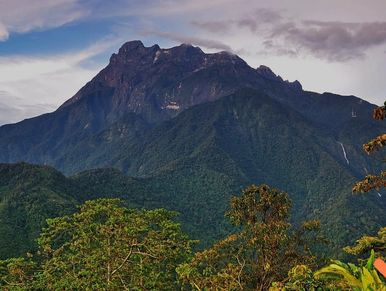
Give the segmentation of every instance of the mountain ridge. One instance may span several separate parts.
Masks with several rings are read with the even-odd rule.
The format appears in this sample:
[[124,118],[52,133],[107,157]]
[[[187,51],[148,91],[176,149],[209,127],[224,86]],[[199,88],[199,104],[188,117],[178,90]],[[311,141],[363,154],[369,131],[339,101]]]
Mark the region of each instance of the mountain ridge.
[[[301,85],[296,82],[290,83],[275,75],[268,67],[262,66],[257,69],[252,68],[236,55],[225,53],[204,54],[201,49],[188,45],[183,45],[167,49],[160,49],[158,45],[146,47],[138,40],[123,45],[117,54],[113,54],[108,65],[72,97],[54,112],[46,114],[14,124],[0,127],[0,161],[5,162],[26,161],[34,163],[49,164],[62,169],[55,161],[55,156],[61,151],[80,140],[99,134],[121,119],[130,115],[145,128],[150,128],[159,123],[174,117],[189,107],[221,98],[245,87],[257,89],[306,116],[309,120],[334,130],[338,137],[341,127],[351,119],[351,111],[355,108],[360,119],[367,123],[373,106],[355,97],[340,97],[329,93],[319,94],[300,90]],[[154,63],[157,52],[164,52],[158,55],[160,64]],[[204,62],[208,64],[197,72]]]
[[[138,41],[124,44],[118,53],[112,56],[108,65],[70,99],[54,112],[15,124],[0,127],[0,162],[11,163],[20,161],[52,166],[65,174],[71,183],[83,191],[73,190],[76,201],[107,196],[122,197],[132,205],[142,207],[164,207],[181,212],[182,221],[195,239],[218,238],[230,229],[223,218],[230,196],[249,184],[266,183],[289,193],[294,205],[293,220],[320,218],[329,231],[328,236],[334,237],[335,245],[331,248],[334,252],[366,231],[371,231],[386,223],[383,213],[386,206],[386,195],[352,196],[351,185],[366,173],[379,170],[379,165],[362,151],[361,144],[386,129],[384,125],[371,120],[372,105],[356,97],[304,91],[298,82],[287,82],[264,66],[254,69],[237,56],[227,53],[207,54],[189,44],[162,50],[158,45],[147,47]],[[91,170],[95,168],[115,168],[123,173],[110,170]]]

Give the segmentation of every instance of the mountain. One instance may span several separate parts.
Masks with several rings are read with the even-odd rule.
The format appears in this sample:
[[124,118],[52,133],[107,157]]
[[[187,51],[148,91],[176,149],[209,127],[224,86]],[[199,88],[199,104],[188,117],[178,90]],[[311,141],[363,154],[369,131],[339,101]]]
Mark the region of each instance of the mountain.
[[[216,223],[220,222],[231,195],[237,193],[239,189],[251,183],[267,183],[288,192],[293,202],[294,210],[292,216],[295,223],[305,219],[317,218],[322,220],[329,237],[336,241],[335,250],[355,239],[363,232],[371,232],[386,222],[382,214],[386,208],[385,195],[354,196],[351,192],[352,185],[359,177],[359,163],[367,158],[351,144],[353,137],[347,143],[348,136],[342,139],[342,144],[338,143],[334,134],[326,128],[321,128],[296,111],[291,109],[261,92],[251,89],[244,89],[213,102],[198,105],[184,111],[174,118],[155,127],[142,137],[140,143],[112,150],[115,164],[129,173],[160,180],[160,188],[169,187],[171,193],[175,193],[176,204],[182,201],[189,207],[176,209],[183,213],[196,209],[197,213],[188,224],[209,225],[208,217],[213,217],[214,227],[213,233],[216,233]],[[360,120],[353,119],[351,134],[355,135],[368,129],[368,124],[362,125]],[[346,152],[347,162],[343,153],[342,145]],[[367,163],[366,167],[371,170],[371,164]]]
[[[123,45],[117,54],[113,54],[108,65],[77,93],[54,112],[13,124],[0,127],[0,161],[4,163],[25,162],[51,165],[70,177],[59,174],[71,190],[61,192],[72,205],[96,197],[121,197],[132,206],[147,207],[164,207],[181,212],[181,221],[193,238],[201,239],[205,245],[230,230],[223,218],[230,197],[246,185],[253,183],[265,183],[288,192],[293,202],[293,221],[298,224],[302,219],[320,218],[326,233],[336,243],[330,247],[335,252],[365,232],[371,232],[385,224],[386,195],[353,196],[351,192],[352,183],[368,172],[380,170],[376,160],[370,159],[362,152],[361,144],[386,129],[384,125],[371,120],[372,104],[353,96],[341,96],[329,93],[320,94],[303,90],[300,83],[285,81],[263,65],[255,70],[237,56],[226,52],[206,54],[196,47],[185,45],[163,50],[157,46],[146,47],[138,40]],[[89,170],[104,167],[119,169],[122,173],[112,169]],[[45,213],[40,209],[35,213]]]
[[[267,67],[252,68],[236,55],[224,52],[212,54],[204,54],[199,48],[188,45],[183,45],[168,49],[160,49],[157,45],[145,48],[140,41],[132,41],[123,45],[117,54],[113,54],[108,65],[77,93],[54,112],[14,124],[0,127],[0,162],[22,161],[51,165],[69,174],[92,167],[113,166],[109,157],[99,158],[90,157],[90,161],[86,165],[83,160],[79,163],[78,153],[85,154],[82,148],[85,142],[103,134],[115,133],[132,139],[140,139],[142,133],[160,123],[174,117],[192,106],[216,100],[246,87],[256,89],[285,105],[297,111],[313,122],[334,132],[337,139],[344,139],[347,134],[352,135],[344,130],[352,124],[352,109],[356,112],[357,118],[370,126],[374,133],[379,125],[372,124],[369,118],[372,105],[355,97],[343,97],[332,94],[319,94],[303,91],[298,81],[292,83],[284,81]],[[111,144],[107,142],[103,148],[108,148]]]

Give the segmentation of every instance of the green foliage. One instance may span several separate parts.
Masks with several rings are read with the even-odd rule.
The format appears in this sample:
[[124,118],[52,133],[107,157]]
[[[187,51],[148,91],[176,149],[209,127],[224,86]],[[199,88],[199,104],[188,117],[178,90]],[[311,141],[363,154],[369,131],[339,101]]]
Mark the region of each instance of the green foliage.
[[[386,290],[384,280],[373,267],[375,254],[373,250],[370,258],[364,266],[360,266],[335,260],[332,264],[319,270],[314,275],[312,270],[319,264],[311,246],[317,242],[324,242],[324,238],[319,233],[320,221],[307,221],[297,228],[292,227],[289,218],[291,202],[287,194],[266,185],[256,186],[252,185],[243,190],[241,196],[232,198],[227,216],[237,231],[216,243],[212,247],[198,252],[192,257],[191,247],[194,243],[182,232],[179,224],[174,221],[176,213],[162,209],[146,210],[122,208],[122,201],[118,199],[99,199],[85,202],[76,213],[47,220],[47,226],[42,232],[38,241],[40,250],[34,255],[27,254],[27,258],[16,258],[0,261],[0,288],[7,290],[36,290],[91,289],[114,290],[124,289],[137,290],[166,290],[184,288],[198,290],[269,290],[273,291],[298,290]],[[383,250],[383,228],[376,237],[366,240],[358,240],[358,245],[353,248],[352,253],[365,252],[369,246],[378,247],[378,252]]]
[[290,270],[286,279],[280,282],[274,282],[269,291],[310,290],[314,291],[321,290],[343,290],[366,291],[386,291],[386,285],[385,278],[377,272],[373,265],[375,258],[375,254],[372,250],[370,257],[364,265],[360,265],[358,266],[352,263],[345,263],[338,260],[332,260],[331,264],[322,268],[314,273],[306,266],[302,265],[296,266]]
[[[287,194],[276,189],[272,189],[265,185],[257,186],[253,185],[243,190],[241,197],[233,197],[227,216],[240,231],[225,238],[217,243],[212,247],[196,254],[192,261],[179,267],[177,271],[182,281],[199,290],[213,289],[224,290],[267,290],[273,281],[282,280],[291,268],[301,263],[314,266],[315,259],[300,233],[317,230],[320,225],[316,222],[309,222],[304,225],[302,231],[298,232],[293,230],[289,221],[290,200]],[[312,241],[316,242],[316,235]]]
[[[185,234],[181,232],[180,225],[174,221],[176,213],[167,211],[163,209],[149,210],[128,209],[120,206],[121,202],[117,199],[99,199],[86,202],[75,214],[48,220],[48,227],[44,229],[39,239],[39,251],[34,262],[21,259],[13,259],[0,262],[2,273],[0,286],[19,286],[23,289],[74,290],[120,290],[124,289],[137,290],[170,290],[179,287],[175,270],[178,264],[185,262],[191,255],[191,246],[193,242]],[[31,269],[35,269],[38,263],[37,271],[31,274]]]
[[37,270],[37,263],[32,261],[31,258],[14,258],[10,259],[0,261],[0,288],[7,290],[24,290],[32,288],[33,285],[34,275]]
[[291,291],[289,290],[298,291],[314,291],[323,290],[325,289],[321,286],[325,285],[320,281],[314,278],[314,275],[311,269],[306,265],[297,265],[291,269],[288,273],[288,277],[286,279],[284,283],[278,282],[274,282],[268,291]]
[[78,190],[66,177],[54,169],[46,166],[36,166],[23,163],[11,165],[0,164],[0,259],[20,256],[28,251],[35,250],[37,246],[35,241],[45,223],[46,218],[59,216],[71,213],[76,210],[77,199],[75,197]]
[[195,167],[189,164],[153,178],[137,179],[129,178],[119,171],[110,169],[101,169],[84,172],[70,178],[73,182],[80,186],[82,200],[93,199],[100,197],[120,197],[128,207],[143,207],[148,209],[157,208],[166,208],[180,213],[178,219],[182,225],[182,229],[192,237],[200,240],[199,248],[205,247],[229,233],[232,228],[228,222],[223,219],[227,206],[224,202],[230,199],[231,193],[239,189],[239,185],[228,176],[219,172],[206,167]]
[[76,206],[88,200],[105,197],[120,198],[126,206],[131,207],[152,209],[157,208],[165,208],[182,213],[177,219],[182,223],[183,230],[187,232],[192,237],[199,239],[201,248],[226,235],[231,229],[230,225],[222,218],[226,208],[226,204],[222,202],[229,199],[231,193],[238,188],[235,182],[226,175],[204,167],[187,169],[180,168],[174,172],[168,172],[155,178],[137,179],[128,177],[118,170],[110,169],[104,169],[92,170],[67,178],[53,168],[22,163],[20,164],[0,164],[0,259],[8,258],[22,255],[26,252],[38,249],[36,241],[42,228],[46,226],[46,219],[76,212]]
[[329,285],[335,286],[335,288],[339,288],[357,290],[361,290],[365,291],[369,290],[386,291],[386,283],[383,277],[379,276],[373,265],[374,261],[375,255],[374,251],[372,251],[370,257],[367,262],[365,266],[360,267],[350,263],[345,263],[336,260],[331,264],[319,270],[315,274],[315,278],[322,280],[327,281]]
[[383,227],[378,231],[377,236],[369,236],[367,235],[362,237],[356,241],[356,245],[349,247],[345,247],[344,250],[348,253],[355,255],[357,255],[370,252],[371,250],[375,251],[377,255],[381,256],[386,257],[386,227]]
[[[332,242],[327,254],[340,254],[342,247],[347,245],[364,233],[373,233],[386,223],[386,218],[383,213],[386,206],[385,197],[359,196],[351,197],[351,186],[365,167],[370,170],[374,168],[373,164],[353,141],[358,136],[363,140],[381,128],[352,117],[340,133],[325,132],[297,111],[274,100],[261,91],[244,89],[216,101],[195,106],[182,112],[174,118],[150,127],[142,126],[137,115],[126,116],[90,139],[82,137],[79,146],[57,147],[54,157],[44,156],[44,162],[50,163],[54,158],[59,168],[66,169],[66,173],[73,173],[85,168],[100,167],[114,167],[123,171],[108,169],[91,170],[69,177],[65,177],[51,168],[35,166],[3,165],[0,169],[0,235],[3,239],[0,243],[0,258],[20,255],[36,246],[35,241],[46,218],[64,215],[75,212],[75,206],[87,200],[104,197],[121,198],[128,207],[162,208],[180,212],[183,230],[191,236],[200,240],[199,249],[210,245],[235,230],[224,217],[231,194],[252,183],[272,185],[291,194],[293,209],[290,222],[299,226],[301,221],[317,219],[322,222],[322,231]],[[349,166],[344,159],[341,148],[336,137],[344,144],[350,160]],[[347,104],[342,101],[338,111],[343,111]],[[340,116],[328,116],[330,121]],[[351,129],[355,128],[355,138]],[[314,114],[321,113],[315,109]]]

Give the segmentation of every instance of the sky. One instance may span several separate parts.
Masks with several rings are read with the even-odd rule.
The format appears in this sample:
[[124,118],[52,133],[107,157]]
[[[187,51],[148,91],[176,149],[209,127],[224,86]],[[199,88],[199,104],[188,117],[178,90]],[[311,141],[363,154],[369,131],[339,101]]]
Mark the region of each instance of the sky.
[[15,122],[54,110],[73,95],[88,81],[107,65],[109,58],[124,42],[138,39],[148,46],[157,44],[165,48],[185,43],[199,46],[208,53],[226,50],[239,55],[253,68],[262,64],[268,66],[277,74],[290,81],[299,80],[305,90],[320,92],[331,92],[344,95],[354,95],[378,105],[382,104],[386,98],[386,0],[272,0],[268,1],[250,0],[35,0],[0,0],[0,125]]

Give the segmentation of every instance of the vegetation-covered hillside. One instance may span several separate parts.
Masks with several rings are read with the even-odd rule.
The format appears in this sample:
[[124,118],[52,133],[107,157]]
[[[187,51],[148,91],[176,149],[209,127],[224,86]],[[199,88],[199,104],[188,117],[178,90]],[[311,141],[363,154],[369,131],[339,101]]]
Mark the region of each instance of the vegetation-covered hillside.
[[2,258],[20,255],[22,253],[35,249],[36,244],[35,241],[45,223],[45,220],[50,217],[54,217],[74,212],[78,203],[76,196],[78,189],[75,185],[59,172],[49,167],[28,165],[24,163],[10,165],[0,164],[0,257]]
[[[216,158],[208,159],[207,168],[189,167],[190,173],[180,172],[181,178],[178,182],[182,191],[173,194],[170,181],[163,170],[164,175],[156,178],[137,179],[129,178],[115,169],[102,169],[89,171],[67,178],[52,168],[25,164],[0,165],[1,183],[1,203],[0,221],[5,227],[0,228],[2,256],[8,259],[0,260],[0,287],[10,290],[63,289],[95,289],[112,290],[131,289],[174,290],[269,290],[274,291],[297,290],[386,290],[386,280],[380,268],[384,264],[386,243],[384,226],[379,230],[376,236],[363,235],[353,246],[345,247],[343,251],[355,255],[371,254],[367,261],[359,259],[356,264],[334,260],[326,267],[326,256],[337,257],[343,253],[335,249],[345,241],[335,234],[333,228],[322,224],[319,220],[297,221],[295,212],[293,225],[290,219],[292,204],[289,194],[265,185],[258,186],[252,185],[242,190],[240,195],[231,197],[226,216],[234,227],[227,225],[215,215],[206,212],[201,203],[204,198],[195,193],[190,197],[186,189],[200,189],[199,185],[191,184],[196,180],[209,182],[201,186],[210,192],[214,184],[217,190],[206,197],[215,198],[222,181],[223,192],[235,186],[226,176],[218,176],[218,180],[209,180],[217,175],[211,172]],[[171,209],[185,209],[181,219],[188,233],[200,236],[215,231],[201,245],[200,250],[193,253],[192,246],[199,242],[190,240],[175,220],[176,213],[165,209],[154,209],[146,210],[141,207],[154,208],[162,204]],[[353,186],[353,191],[380,190],[385,184],[383,171],[379,176],[369,175]],[[384,136],[380,135],[363,146],[366,152],[373,153],[385,145]],[[353,206],[361,201],[364,208],[373,207],[373,201],[365,196],[351,196]],[[374,112],[382,112],[381,117],[374,115],[378,119],[385,119],[386,107],[381,107]],[[221,222],[224,227],[211,228],[211,223]],[[206,199],[210,210],[217,201]],[[73,210],[76,203],[84,203],[78,210]],[[186,170],[183,166],[177,164],[173,169]],[[203,219],[200,224],[194,224],[197,218]],[[100,197],[118,197],[121,199],[109,199]],[[326,234],[332,240],[333,244],[329,244]],[[38,235],[38,227],[44,227]],[[373,211],[367,218],[377,214]],[[335,216],[331,216],[332,221],[337,221]],[[347,221],[351,222],[352,217],[347,217]],[[368,229],[358,229],[366,233]],[[211,175],[202,177],[202,173]]]

